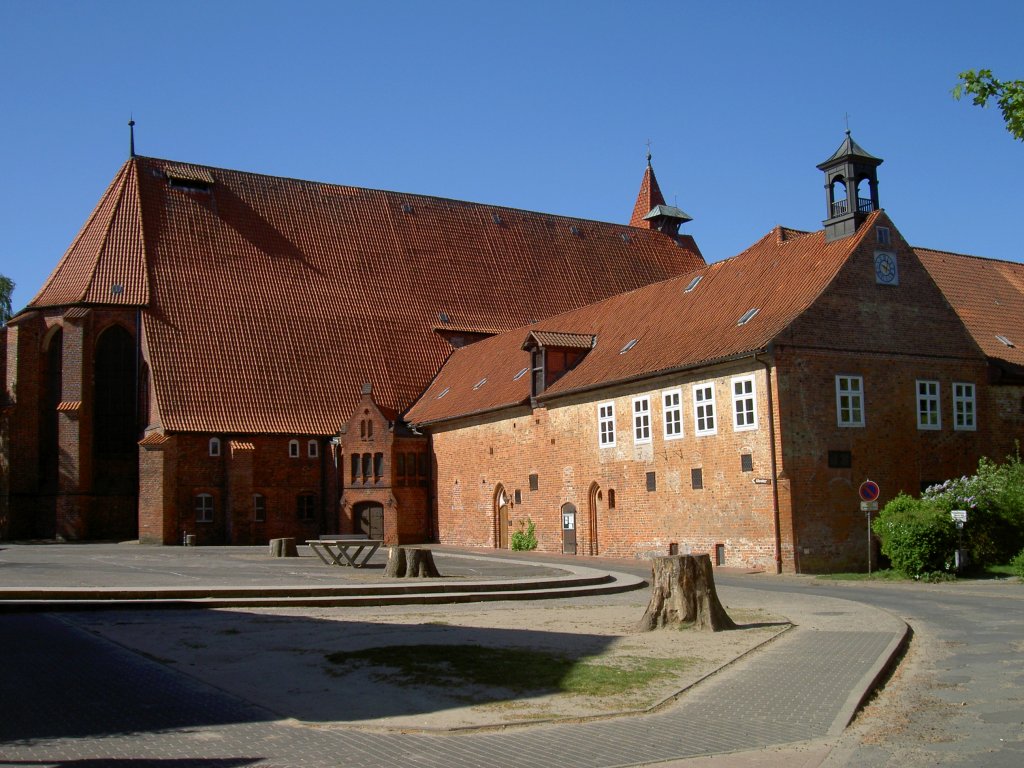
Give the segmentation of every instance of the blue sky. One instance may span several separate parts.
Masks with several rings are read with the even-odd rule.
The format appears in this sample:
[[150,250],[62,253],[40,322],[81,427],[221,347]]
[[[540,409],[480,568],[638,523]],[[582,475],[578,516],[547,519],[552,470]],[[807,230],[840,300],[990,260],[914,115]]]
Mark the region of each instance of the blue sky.
[[25,306],[46,279],[128,154],[127,120],[134,115],[138,154],[271,174],[462,199],[601,220],[628,222],[651,140],[654,166],[665,196],[696,219],[686,226],[710,262],[736,254],[775,225],[819,229],[825,212],[823,177],[815,167],[842,142],[846,113],[854,137],[866,150],[886,160],[879,170],[881,204],[912,244],[1018,261],[1024,260],[1019,221],[1024,211],[1024,145],[1007,134],[997,111],[954,102],[949,93],[962,69],[988,67],[1003,79],[1024,79],[1024,4],[1020,0],[844,2],[512,2],[234,2],[61,2],[0,0],[0,148],[4,182],[0,187],[0,272],[16,280],[15,309]]

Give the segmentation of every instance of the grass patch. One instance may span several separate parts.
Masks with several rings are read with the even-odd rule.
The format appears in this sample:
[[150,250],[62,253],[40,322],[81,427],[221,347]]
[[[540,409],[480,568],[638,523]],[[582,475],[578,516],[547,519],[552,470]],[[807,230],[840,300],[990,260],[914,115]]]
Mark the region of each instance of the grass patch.
[[676,674],[694,663],[694,659],[621,657],[602,659],[595,657],[573,658],[558,654],[529,649],[491,648],[473,645],[417,645],[413,646],[393,646],[327,654],[334,675],[366,667],[377,668],[373,674],[376,679],[392,684],[443,687],[457,696],[461,687],[468,685],[501,688],[518,694],[565,693],[580,695],[607,696],[632,692],[641,689],[657,679]]

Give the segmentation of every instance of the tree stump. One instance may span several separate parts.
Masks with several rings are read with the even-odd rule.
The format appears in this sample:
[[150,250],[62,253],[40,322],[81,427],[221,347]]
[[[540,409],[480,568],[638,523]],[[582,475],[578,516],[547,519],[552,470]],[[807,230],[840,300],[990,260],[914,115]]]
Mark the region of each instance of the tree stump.
[[431,550],[423,548],[412,548],[393,546],[389,548],[389,556],[384,576],[396,578],[441,577],[434,563]]
[[639,630],[647,631],[662,627],[688,624],[697,629],[715,631],[735,629],[736,625],[728,615],[718,599],[709,554],[660,557],[654,560],[650,602],[644,615],[639,624]]
[[269,540],[269,554],[273,557],[298,557],[296,543],[294,538],[277,538]]

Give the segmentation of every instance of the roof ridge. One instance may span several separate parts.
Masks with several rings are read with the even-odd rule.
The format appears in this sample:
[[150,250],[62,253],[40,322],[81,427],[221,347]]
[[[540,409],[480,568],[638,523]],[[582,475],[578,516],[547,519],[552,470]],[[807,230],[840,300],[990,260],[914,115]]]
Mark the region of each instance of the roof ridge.
[[911,244],[910,248],[916,252],[923,251],[937,254],[953,256],[961,258],[966,258],[988,262],[1012,265],[1024,267],[1024,262],[1007,259],[1001,259],[975,254],[968,254],[952,251],[912,245]]
[[[527,214],[550,219],[599,224],[604,226],[628,229],[632,225],[592,218],[547,212],[496,203],[487,203],[439,195],[418,193],[332,182],[237,169],[178,160],[137,155],[133,160],[141,160],[172,165],[188,165],[217,172],[224,172],[317,186],[341,188],[399,196],[423,200],[432,200],[463,205],[479,209],[497,209]],[[647,229],[645,226],[634,228]]]

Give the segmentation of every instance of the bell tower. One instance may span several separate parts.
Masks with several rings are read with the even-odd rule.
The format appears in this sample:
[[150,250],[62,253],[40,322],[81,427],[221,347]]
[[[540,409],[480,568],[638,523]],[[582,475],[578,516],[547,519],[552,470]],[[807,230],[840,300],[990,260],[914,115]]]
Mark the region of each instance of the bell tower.
[[824,221],[826,243],[853,234],[869,213],[879,208],[877,168],[884,160],[869,154],[854,141],[848,129],[843,143],[828,159],[815,166],[826,175],[825,186],[828,216]]

